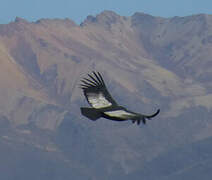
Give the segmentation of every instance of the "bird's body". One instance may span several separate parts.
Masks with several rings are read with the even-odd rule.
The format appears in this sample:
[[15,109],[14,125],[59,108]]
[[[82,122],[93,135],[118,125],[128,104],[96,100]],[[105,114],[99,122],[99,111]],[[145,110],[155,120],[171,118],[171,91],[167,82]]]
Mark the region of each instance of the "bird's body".
[[157,112],[151,115],[145,115],[138,113],[137,113],[130,111],[123,107],[118,105],[113,98],[112,98],[107,89],[103,79],[100,73],[98,71],[97,73],[93,72],[93,76],[89,74],[88,75],[91,79],[85,78],[82,81],[81,87],[88,102],[92,107],[93,108],[81,107],[81,114],[85,116],[92,120],[96,120],[100,118],[101,117],[103,117],[107,119],[117,121],[121,121],[132,120],[133,123],[137,122],[137,124],[140,124],[141,120],[144,124],[146,123],[146,119],[150,119],[156,116],[160,111],[158,108]]

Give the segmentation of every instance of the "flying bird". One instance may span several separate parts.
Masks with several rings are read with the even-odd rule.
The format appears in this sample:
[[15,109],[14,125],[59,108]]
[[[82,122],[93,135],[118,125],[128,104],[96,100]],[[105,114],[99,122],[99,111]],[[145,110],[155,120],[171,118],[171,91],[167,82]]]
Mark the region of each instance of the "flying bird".
[[117,103],[112,97],[108,91],[104,81],[100,73],[98,72],[94,72],[93,70],[93,74],[88,74],[88,78],[83,78],[81,81],[80,88],[82,88],[84,94],[87,101],[91,107],[81,107],[81,114],[94,121],[102,117],[111,120],[118,121],[122,121],[131,120],[133,124],[134,123],[137,122],[138,126],[142,120],[144,125],[145,123],[146,125],[146,119],[150,120],[152,118],[159,114],[160,110],[159,108],[154,114],[150,115],[145,115],[140,113],[136,113],[128,110],[124,107],[117,104]]

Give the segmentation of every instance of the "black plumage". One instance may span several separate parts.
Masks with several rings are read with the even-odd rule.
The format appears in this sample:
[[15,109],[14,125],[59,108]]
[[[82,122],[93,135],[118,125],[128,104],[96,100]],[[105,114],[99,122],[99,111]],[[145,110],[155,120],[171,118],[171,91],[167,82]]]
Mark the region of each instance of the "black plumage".
[[92,108],[85,107],[81,107],[81,114],[92,120],[96,120],[101,117],[112,120],[117,121],[121,121],[132,120],[133,123],[137,122],[138,126],[139,125],[141,121],[145,124],[147,119],[149,120],[157,115],[160,111],[160,109],[157,110],[154,114],[150,115],[146,115],[130,111],[123,107],[118,105],[107,90],[105,83],[100,73],[98,72],[93,72],[93,74],[88,74],[88,78],[83,78],[81,81],[80,87],[81,87],[86,98],[91,107]]

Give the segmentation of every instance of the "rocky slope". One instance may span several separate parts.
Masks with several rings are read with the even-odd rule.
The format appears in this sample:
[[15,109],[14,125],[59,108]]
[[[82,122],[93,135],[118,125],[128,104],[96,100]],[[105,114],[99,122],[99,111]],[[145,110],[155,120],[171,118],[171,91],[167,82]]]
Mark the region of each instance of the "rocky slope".
[[[162,18],[136,12],[132,17],[123,17],[111,11],[105,11],[95,17],[90,15],[80,26],[69,19],[42,19],[32,23],[20,18],[9,24],[0,24],[0,156],[4,157],[4,161],[0,162],[0,171],[6,172],[0,176],[5,179],[24,179],[28,177],[36,179],[65,179],[69,178],[80,179],[116,179],[130,177],[150,177],[148,173],[142,173],[148,164],[150,169],[162,161],[160,157],[168,158],[178,153],[175,148],[192,147],[192,143],[205,143],[204,139],[209,138],[206,145],[211,142],[212,130],[211,112],[212,104],[212,58],[212,16],[203,14],[184,17]],[[161,107],[161,114],[145,126],[136,126],[128,122],[119,123],[101,119],[96,122],[92,122],[80,115],[79,107],[87,104],[78,86],[80,79],[92,70],[100,71],[104,77],[111,93],[118,102],[135,111],[150,113]],[[204,172],[195,165],[186,175],[187,179],[191,178],[195,168],[200,170],[200,175]],[[177,178],[180,170],[177,168],[171,171],[171,177]],[[158,178],[166,178],[169,174],[159,173]],[[173,159],[172,163],[183,163],[184,160]],[[152,168],[152,175],[157,174],[157,168]],[[194,166],[199,154],[194,154]],[[211,167],[211,161],[208,161],[207,167]],[[211,176],[210,170],[208,177]]]

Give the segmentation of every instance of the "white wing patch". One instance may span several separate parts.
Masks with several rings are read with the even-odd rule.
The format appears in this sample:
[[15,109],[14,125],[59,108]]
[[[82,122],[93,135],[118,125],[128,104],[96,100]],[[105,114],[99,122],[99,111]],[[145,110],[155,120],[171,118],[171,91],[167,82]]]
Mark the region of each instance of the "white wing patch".
[[87,94],[88,100],[93,107],[97,109],[102,108],[104,108],[112,105],[112,103],[107,100],[102,93],[97,94],[95,93],[89,93]]
[[120,110],[116,110],[114,111],[110,111],[104,112],[105,114],[112,117],[123,118],[129,118],[134,116],[134,114],[132,113],[126,112],[128,111]]

